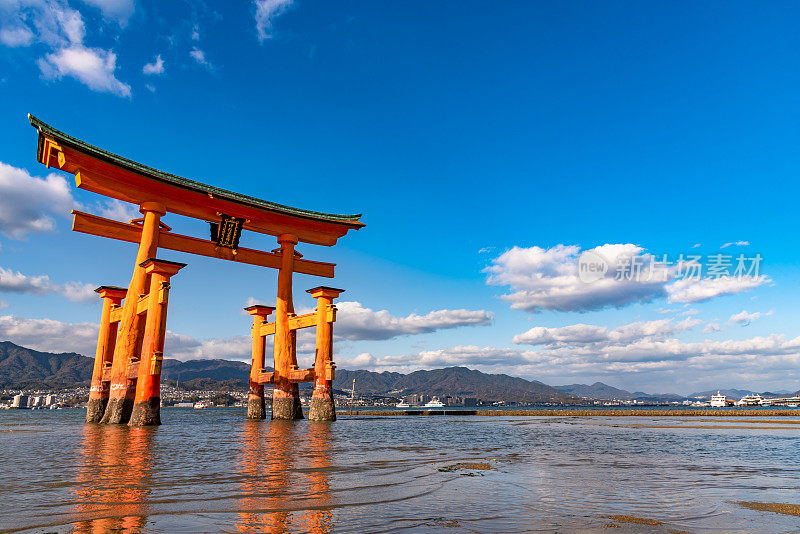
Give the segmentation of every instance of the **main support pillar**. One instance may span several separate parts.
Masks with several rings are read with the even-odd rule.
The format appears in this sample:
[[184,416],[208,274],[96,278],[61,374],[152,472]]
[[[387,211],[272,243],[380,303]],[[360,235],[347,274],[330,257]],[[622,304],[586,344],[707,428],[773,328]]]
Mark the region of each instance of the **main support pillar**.
[[335,406],[333,396],[332,382],[334,378],[335,368],[332,358],[332,328],[335,317],[336,308],[333,304],[333,299],[337,298],[344,290],[321,286],[307,291],[317,300],[316,317],[316,341],[315,380],[308,420],[319,421],[336,421]]
[[247,411],[247,419],[264,420],[266,415],[263,384],[256,381],[259,375],[265,371],[265,337],[260,332],[262,325],[267,322],[267,318],[276,308],[260,305],[255,305],[244,308],[253,317],[252,334],[252,354],[251,369],[249,377],[249,389]]
[[101,286],[95,290],[103,300],[100,328],[90,388],[86,419],[86,423],[98,423],[103,417],[109,397],[109,382],[103,380],[103,374],[106,367],[112,364],[114,349],[116,341],[118,322],[111,322],[111,312],[118,308],[127,291],[127,289],[113,286]]
[[149,259],[140,265],[150,277],[147,312],[134,402],[129,425],[134,426],[160,425],[160,379],[163,354],[170,278],[187,264],[154,259]]
[[123,424],[128,422],[133,406],[137,381],[128,378],[130,364],[141,356],[136,351],[142,319],[137,312],[138,299],[148,288],[148,276],[141,264],[148,259],[155,257],[157,252],[160,219],[167,211],[163,205],[152,202],[141,203],[140,211],[144,216],[141,237],[131,282],[128,287],[119,326],[113,358],[109,399],[102,422],[108,424]]
[[294,247],[298,242],[298,238],[291,234],[282,234],[277,238],[281,248],[282,259],[278,277],[278,289],[277,294],[274,345],[274,365],[275,369],[273,395],[272,418],[287,420],[302,419],[303,415],[299,397],[299,386],[290,382],[290,370],[297,367],[295,348],[295,337],[290,328],[289,321],[290,315],[294,313],[292,294],[292,278],[295,254]]

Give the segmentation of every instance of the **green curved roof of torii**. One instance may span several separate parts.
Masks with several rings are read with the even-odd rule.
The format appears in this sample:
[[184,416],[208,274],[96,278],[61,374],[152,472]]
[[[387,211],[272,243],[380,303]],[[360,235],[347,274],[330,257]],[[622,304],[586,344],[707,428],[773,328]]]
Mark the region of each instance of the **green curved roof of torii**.
[[136,173],[171,183],[178,186],[196,190],[254,206],[297,216],[334,222],[363,224],[358,221],[363,214],[348,215],[324,213],[292,207],[275,203],[223,189],[155,169],[97,147],[62,132],[49,125],[32,115],[28,114],[29,123],[42,135],[48,136],[102,161],[103,160]]

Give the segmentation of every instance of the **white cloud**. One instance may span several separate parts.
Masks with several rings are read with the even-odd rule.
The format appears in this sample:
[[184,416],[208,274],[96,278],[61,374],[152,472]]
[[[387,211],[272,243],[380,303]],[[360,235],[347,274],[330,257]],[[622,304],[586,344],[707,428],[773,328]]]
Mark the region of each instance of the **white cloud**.
[[[464,310],[443,310],[430,313],[424,316],[412,315],[401,318],[394,317],[386,312],[376,312],[362,307],[357,303],[350,303],[340,308],[334,330],[339,339],[387,339],[400,335],[429,332],[438,329],[473,324],[485,324],[491,321],[491,316],[485,316],[486,312],[471,312]],[[74,325],[48,320],[26,319],[0,316],[0,338],[5,338],[21,345],[41,350],[74,351],[89,355],[93,354],[97,336],[97,326],[90,323],[81,323]],[[250,361],[252,342],[250,335],[244,335],[221,338],[201,339],[168,331],[165,340],[165,356],[182,360],[219,358],[246,361]],[[32,278],[0,268],[0,291],[13,285],[15,292],[79,294],[83,288],[79,283],[70,283],[60,286],[52,284],[46,276]],[[301,366],[313,366],[315,343],[315,330],[311,328],[298,332],[298,361]],[[42,332],[50,334],[50,330],[38,330],[38,338],[32,334],[45,323],[52,326],[57,342],[43,340]],[[87,335],[67,340],[63,333],[73,326]],[[267,361],[271,362],[272,336],[267,341]],[[18,325],[16,330],[3,331],[3,323]],[[84,285],[91,298],[99,300],[94,292]],[[24,324],[31,335],[21,335]]]
[[488,284],[509,287],[510,291],[500,297],[511,303],[511,308],[536,313],[545,310],[582,312],[610,307],[622,307],[630,304],[647,302],[659,298],[667,298],[668,302],[690,303],[704,301],[718,296],[738,293],[758,287],[772,281],[766,276],[725,276],[718,278],[701,278],[690,275],[693,267],[703,267],[696,261],[684,261],[677,265],[669,265],[665,256],[660,258],[645,252],[644,248],[631,244],[608,244],[582,251],[578,246],[557,245],[551,249],[514,247],[492,260],[492,264],[484,269]]
[[604,343],[605,344],[613,343],[618,344],[630,343],[647,339],[663,339],[698,326],[702,322],[696,319],[687,319],[677,322],[667,319],[644,322],[636,322],[620,326],[611,330],[596,325],[579,324],[556,328],[535,327],[522,334],[514,336],[512,343],[519,344],[557,346],[571,346]]
[[771,310],[768,312],[758,312],[750,313],[745,310],[733,315],[729,318],[728,322],[738,324],[742,326],[749,326],[751,322],[761,317],[765,316],[769,316],[773,314],[775,310]]
[[[70,8],[65,0],[24,0],[0,4],[0,41],[7,46],[26,46],[37,42],[45,44],[51,51],[38,59],[37,63],[44,78],[59,79],[65,76],[73,77],[94,91],[105,92],[125,97],[130,97],[130,86],[116,79],[116,54],[110,50],[85,46],[86,29],[82,16],[77,10]],[[91,4],[104,7],[104,11],[127,4],[132,5],[131,0],[86,0]]]
[[74,302],[83,302],[94,301],[98,299],[97,293],[95,291],[96,286],[98,285],[72,281],[74,282],[68,282],[59,288],[59,293]]
[[334,331],[338,338],[352,340],[385,340],[405,335],[426,333],[465,326],[490,325],[493,318],[492,314],[483,310],[440,310],[432,311],[424,315],[412,314],[405,317],[397,317],[390,314],[387,310],[375,311],[364,307],[358,302],[350,302],[344,301],[336,304],[338,311]]
[[29,276],[17,271],[0,267],[0,292],[27,294],[60,294],[75,302],[96,300],[97,296],[93,291],[96,286],[79,282],[68,282],[62,285],[52,283],[47,275]]
[[272,21],[286,11],[288,7],[292,5],[292,0],[255,0],[256,13],[255,15],[257,31],[259,42],[272,37]]
[[31,45],[34,39],[34,33],[26,26],[16,26],[12,27],[4,27],[0,28],[0,42],[9,47],[25,47]]
[[27,276],[21,273],[0,267],[0,291],[14,293],[46,294],[54,292],[54,285],[49,281],[49,277],[45,275],[33,276]]
[[54,78],[59,79],[65,76],[71,76],[82,82],[91,89],[98,92],[107,92],[118,96],[131,97],[131,89],[129,85],[120,81],[115,77],[116,63],[116,54],[109,50],[104,50],[97,48],[87,48],[81,45],[73,45],[47,55],[38,61],[41,72],[45,78]]
[[70,8],[63,0],[36,0],[10,1],[0,2],[0,24],[10,38],[11,42],[2,41],[8,46],[30,45],[34,42],[40,42],[54,48],[67,46],[71,43],[81,43],[85,33],[84,24],[79,12]]
[[[99,324],[89,322],[67,323],[49,319],[32,319],[6,315],[0,317],[0,340],[9,340],[19,345],[36,350],[56,352],[75,352],[89,356],[94,356],[99,329]],[[165,340],[165,357],[183,360],[219,358],[248,361],[251,355],[251,339],[249,335],[215,339],[201,340],[168,331]]]
[[200,48],[194,47],[189,53],[192,58],[200,65],[209,65],[204,52]]
[[703,330],[704,333],[710,333],[717,332],[721,331],[721,326],[717,323],[708,323],[704,329]]
[[728,242],[723,244],[720,248],[723,249],[732,246],[749,246],[751,242],[747,241],[736,241],[734,242]]
[[144,65],[142,71],[146,75],[154,75],[163,74],[165,71],[164,63],[161,55],[157,55],[153,63],[149,63]]
[[195,41],[199,41],[200,39],[199,27],[196,24],[193,28],[191,35],[191,39]]
[[[194,359],[225,359],[247,361],[251,359],[252,340],[249,335],[236,336],[227,338],[218,338],[202,340],[168,331],[165,340],[165,357],[174,358],[184,361]],[[267,361],[270,361],[271,350],[267,349]]]
[[135,205],[115,199],[109,199],[101,203],[97,204],[97,208],[101,216],[115,220],[127,222],[133,219],[136,219],[142,216]]
[[[511,303],[511,308],[537,313],[543,310],[572,311],[587,311],[611,306],[620,307],[636,302],[645,302],[666,295],[664,279],[669,276],[669,272],[655,263],[652,256],[644,253],[643,248],[630,244],[607,244],[585,251],[605,260],[608,269],[602,277],[590,283],[582,281],[579,274],[580,247],[560,245],[547,249],[536,247],[526,248],[514,247],[493,260],[491,265],[485,269],[488,284],[509,286],[512,291],[501,297]],[[617,271],[625,269],[626,258],[634,258],[642,266],[640,279],[617,279]]]
[[740,276],[741,277],[725,276],[717,278],[703,278],[699,279],[689,278],[679,279],[667,287],[670,302],[691,303],[706,301],[719,296],[739,293],[750,290],[771,282],[769,278],[765,275],[754,276],[750,275]]
[[50,215],[55,214],[68,216],[71,209],[77,206],[67,182],[63,176],[52,174],[42,178],[32,176],[25,170],[0,162],[0,232],[13,239],[21,239],[29,234],[55,231],[56,226],[55,221]]
[[84,3],[100,8],[105,18],[117,21],[121,26],[125,25],[135,9],[134,0],[83,0]]
[[644,339],[631,343],[611,343],[598,349],[596,344],[548,347],[537,350],[523,350],[492,347],[458,346],[409,354],[380,357],[364,353],[352,359],[337,358],[339,368],[364,368],[376,371],[408,372],[422,368],[429,369],[452,365],[463,365],[486,372],[501,373],[543,381],[549,384],[602,381],[627,384],[631,390],[688,393],[695,390],[729,385],[768,388],[778,385],[782,387],[800,380],[800,337],[788,340],[782,334],[737,341],[683,343],[675,339]]
[[367,368],[379,371],[404,371],[466,365],[475,366],[489,366],[523,364],[527,363],[524,352],[514,349],[501,349],[493,347],[463,346],[456,346],[445,349],[422,351],[416,354],[391,356],[378,358],[368,353],[361,354],[353,358],[339,358],[337,363],[339,367],[348,369]]
[[19,345],[36,350],[60,353],[65,352],[76,352],[83,355],[94,356],[98,336],[99,328],[97,324],[88,322],[70,323],[65,323],[49,319],[31,319],[6,315],[0,317],[0,339],[7,340]]

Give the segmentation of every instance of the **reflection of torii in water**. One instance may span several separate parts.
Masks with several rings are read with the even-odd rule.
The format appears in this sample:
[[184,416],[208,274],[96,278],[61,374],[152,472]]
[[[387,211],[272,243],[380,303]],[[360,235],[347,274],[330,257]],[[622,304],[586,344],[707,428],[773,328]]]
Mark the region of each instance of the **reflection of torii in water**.
[[[309,420],[335,420],[332,386],[335,367],[332,361],[332,324],[335,320],[333,301],[343,290],[321,286],[309,291],[318,302],[315,313],[295,316],[292,295],[292,278],[294,272],[333,278],[335,264],[306,260],[294,248],[300,242],[332,247],[347,231],[364,227],[359,215],[337,215],[298,209],[235,193],[153,169],[75,139],[29,115],[30,122],[38,131],[37,161],[75,175],[77,187],[138,205],[143,217],[126,223],[74,211],[73,230],[139,244],[132,279],[127,288],[103,286],[96,290],[104,301],[86,422],[127,423],[133,426],[160,424],[160,381],[170,280],[185,264],[155,259],[159,248],[279,269],[276,307],[258,305],[245,308],[253,317],[253,356],[249,378],[248,419],[265,419],[264,384],[273,384],[272,419],[302,419],[299,397],[299,382],[314,382]],[[161,219],[168,212],[211,222],[211,240],[175,234]],[[296,354],[296,330],[314,326],[317,331],[315,368],[298,369]],[[242,229],[276,236],[280,248],[270,252],[238,247]],[[274,372],[265,372],[264,337],[274,335]],[[275,322],[266,321],[274,311]]]
[[90,534],[114,531],[139,532],[147,522],[147,497],[150,492],[153,468],[152,449],[153,429],[116,427],[109,428],[87,425],[83,428],[83,440],[80,450],[75,504],[72,513],[75,533]]
[[[328,481],[331,458],[330,428],[323,424],[310,424],[303,440],[293,439],[291,435],[297,428],[284,422],[278,421],[271,422],[267,428],[247,420],[243,433],[237,472],[242,478],[240,509],[236,526],[239,532],[267,532],[271,533],[294,532],[326,533],[332,531],[333,525],[331,508],[333,504]],[[309,451],[297,450],[307,446]]]

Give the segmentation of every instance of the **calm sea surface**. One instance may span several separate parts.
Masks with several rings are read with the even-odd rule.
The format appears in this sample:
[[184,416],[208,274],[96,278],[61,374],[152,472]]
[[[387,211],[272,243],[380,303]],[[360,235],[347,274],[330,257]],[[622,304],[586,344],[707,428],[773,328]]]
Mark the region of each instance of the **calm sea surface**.
[[[506,532],[800,532],[800,517],[748,510],[736,502],[751,501],[800,504],[800,417],[713,418],[432,416],[428,417],[341,417],[336,423],[247,422],[241,409],[189,410],[162,409],[162,427],[149,429],[83,425],[84,411],[0,411],[0,532],[393,532],[397,531]],[[608,519],[615,514],[651,519],[663,524],[644,525]],[[487,462],[492,469],[447,469],[458,462]]]

